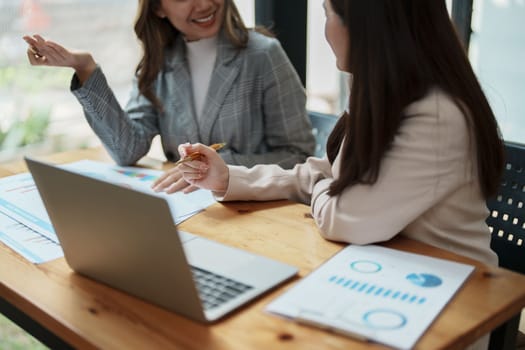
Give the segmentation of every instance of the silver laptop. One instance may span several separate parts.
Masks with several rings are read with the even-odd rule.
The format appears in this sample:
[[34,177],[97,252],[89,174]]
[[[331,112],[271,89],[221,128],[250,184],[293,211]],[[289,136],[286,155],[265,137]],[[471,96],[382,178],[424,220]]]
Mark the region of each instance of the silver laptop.
[[76,272],[195,320],[203,322],[214,321],[295,275],[297,268],[185,232],[179,232],[174,224],[168,204],[163,198],[105,182],[26,157],[25,159],[45,206],[63,250],[67,263]]

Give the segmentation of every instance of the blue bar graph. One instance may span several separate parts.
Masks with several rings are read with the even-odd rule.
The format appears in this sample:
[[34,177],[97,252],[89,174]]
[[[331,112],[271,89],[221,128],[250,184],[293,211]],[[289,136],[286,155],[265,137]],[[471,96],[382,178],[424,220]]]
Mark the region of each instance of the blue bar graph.
[[402,302],[417,305],[423,305],[427,300],[426,298],[403,291],[399,290],[395,290],[375,285],[371,285],[367,282],[357,281],[338,275],[333,275],[328,278],[328,283],[347,289],[348,291],[366,294],[372,297],[379,297],[393,299]]

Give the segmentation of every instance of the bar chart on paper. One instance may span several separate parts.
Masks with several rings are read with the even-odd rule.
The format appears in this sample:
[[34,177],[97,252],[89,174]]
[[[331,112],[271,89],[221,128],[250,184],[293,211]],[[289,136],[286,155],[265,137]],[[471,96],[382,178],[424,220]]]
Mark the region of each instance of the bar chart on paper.
[[376,246],[351,246],[347,247],[305,278],[289,291],[268,305],[267,311],[296,319],[296,320],[359,338],[371,340],[401,349],[411,348],[453,296],[473,270],[473,266],[438,259]]
[[31,229],[42,234],[46,238],[58,244],[58,240],[37,189],[32,177],[28,172],[0,179],[0,211],[11,218],[22,223]]
[[8,246],[31,262],[38,264],[64,256],[60,245],[34,230],[4,214],[5,213],[0,213],[0,240]]
[[[336,275],[332,275],[328,280],[330,282],[357,293],[362,293],[372,297],[376,297],[386,299],[397,300],[401,302],[405,302],[411,304],[423,304],[428,300],[420,294],[409,291],[398,290],[387,287],[384,287],[380,285],[370,284],[367,282],[357,281]],[[415,274],[411,274],[406,278],[415,284],[424,287],[429,287],[436,286],[434,281],[441,280],[437,276],[425,274],[427,277]],[[430,278],[431,283],[425,278]]]
[[152,182],[157,179],[158,176],[152,174],[148,174],[144,172],[140,171],[131,170],[115,169],[115,173],[116,172],[127,177],[135,179],[139,181],[148,182]]

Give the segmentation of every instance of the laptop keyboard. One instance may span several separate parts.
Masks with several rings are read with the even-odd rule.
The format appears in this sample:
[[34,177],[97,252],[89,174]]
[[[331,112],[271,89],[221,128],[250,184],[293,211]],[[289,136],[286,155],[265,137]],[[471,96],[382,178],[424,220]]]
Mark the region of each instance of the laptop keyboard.
[[253,287],[222,276],[218,275],[206,270],[192,266],[191,267],[192,273],[198,289],[201,300],[205,310],[217,307],[222,304],[229,301],[247,291],[254,288]]

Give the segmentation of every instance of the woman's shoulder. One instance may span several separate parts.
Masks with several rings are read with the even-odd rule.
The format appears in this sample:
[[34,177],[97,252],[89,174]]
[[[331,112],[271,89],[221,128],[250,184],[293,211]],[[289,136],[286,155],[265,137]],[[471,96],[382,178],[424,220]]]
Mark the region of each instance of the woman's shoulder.
[[282,49],[280,43],[276,38],[259,32],[253,29],[248,31],[249,37],[246,49],[252,51],[265,51],[269,50]]
[[465,117],[464,112],[466,108],[460,108],[461,101],[451,95],[439,87],[432,87],[424,96],[408,105],[405,110],[405,114],[407,117],[424,115],[432,117],[442,121],[444,119],[457,120],[461,120]]
[[437,87],[429,90],[425,96],[409,105],[405,110],[405,119],[402,125],[402,131],[409,134],[423,144],[438,144],[447,149],[463,150],[468,148],[467,145],[468,136],[470,133],[466,115],[467,109],[460,107],[461,102],[443,90]]
[[243,53],[250,63],[255,65],[267,67],[267,69],[273,70],[273,67],[282,65],[288,61],[287,56],[278,39],[258,32],[254,30],[249,30],[249,39],[246,47],[243,51]]

